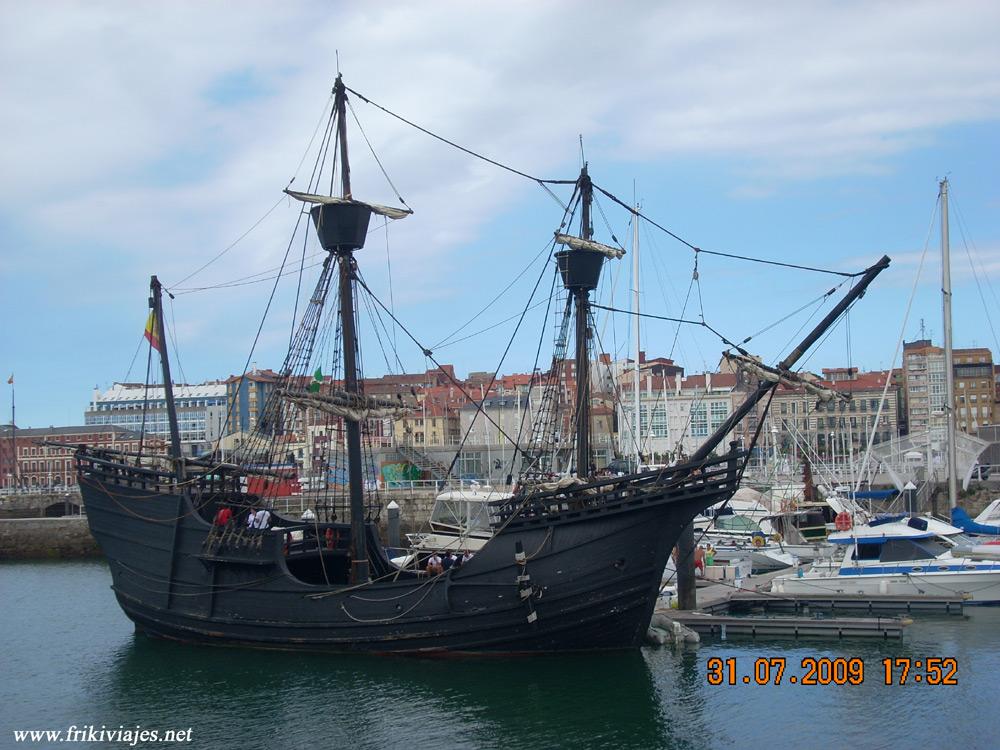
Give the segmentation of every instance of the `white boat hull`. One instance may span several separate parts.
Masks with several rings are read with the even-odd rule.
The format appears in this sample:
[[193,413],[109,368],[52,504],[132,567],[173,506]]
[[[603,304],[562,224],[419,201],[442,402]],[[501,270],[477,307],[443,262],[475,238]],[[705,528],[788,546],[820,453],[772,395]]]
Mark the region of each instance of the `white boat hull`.
[[912,595],[945,596],[968,596],[971,601],[978,603],[1000,603],[1000,570],[945,572],[927,571],[907,574],[835,575],[828,576],[807,574],[802,576],[784,575],[775,578],[772,583],[772,591],[776,593],[815,594]]
[[749,559],[753,572],[761,572],[779,570],[794,566],[797,560],[794,555],[776,546],[754,547],[749,547],[716,548],[714,563],[728,565],[735,561]]

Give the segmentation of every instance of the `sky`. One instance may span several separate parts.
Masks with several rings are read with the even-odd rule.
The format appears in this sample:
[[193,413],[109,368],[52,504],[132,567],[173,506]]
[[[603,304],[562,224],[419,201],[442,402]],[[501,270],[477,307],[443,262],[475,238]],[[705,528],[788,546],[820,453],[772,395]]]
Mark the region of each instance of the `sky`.
[[[279,368],[292,324],[298,274],[282,277],[253,355],[249,353],[300,209],[281,189],[305,187],[315,152],[308,149],[339,68],[347,85],[378,104],[457,143],[535,177],[573,180],[585,158],[593,181],[698,248],[844,271],[859,271],[887,253],[894,261],[843,323],[803,363],[808,369],[853,365],[865,370],[892,366],[900,338],[942,337],[938,181],[949,178],[955,345],[1000,348],[1000,190],[996,178],[1000,161],[1000,4],[993,2],[481,2],[24,3],[0,1],[0,374],[14,376],[18,427],[80,424],[94,388],[144,378],[145,353],[139,351],[152,273],[174,294],[165,314],[176,346],[175,379],[193,382],[239,374],[247,363]],[[355,197],[399,206],[396,188],[415,214],[386,228],[376,221],[358,261],[371,286],[439,362],[453,363],[458,371],[528,371],[535,363],[550,278],[545,254],[569,196],[463,154],[352,96],[349,126]],[[843,279],[700,254],[693,285],[694,252],[645,221],[639,223],[640,305],[649,314],[703,319],[732,340],[753,335],[746,348],[775,362],[822,308],[810,304]],[[702,328],[644,319],[639,337],[649,356],[671,356],[692,373],[715,369],[723,344]],[[606,264],[598,301],[627,307],[632,281],[630,214],[600,195],[593,220],[597,240],[626,246],[626,259]],[[600,348],[625,357],[633,346],[627,318],[599,315]],[[398,359],[408,373],[434,366],[397,328]],[[378,376],[399,365],[373,345],[365,350],[365,375]],[[534,304],[504,359],[516,314]],[[387,183],[366,144],[367,137],[393,183]],[[10,418],[10,393],[0,408],[0,422]],[[300,242],[289,255],[294,266],[303,256]],[[544,297],[530,295],[539,277]]]

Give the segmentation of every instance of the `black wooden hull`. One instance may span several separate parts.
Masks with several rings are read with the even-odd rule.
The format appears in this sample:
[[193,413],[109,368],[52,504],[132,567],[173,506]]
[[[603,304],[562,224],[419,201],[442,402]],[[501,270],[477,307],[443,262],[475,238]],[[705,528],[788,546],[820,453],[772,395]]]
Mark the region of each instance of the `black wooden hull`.
[[[129,478],[127,470],[107,471],[81,464],[80,485],[91,530],[109,560],[115,594],[124,612],[149,634],[189,642],[285,649],[379,652],[532,652],[638,648],[649,623],[667,559],[681,531],[699,510],[729,496],[735,488],[736,461],[730,461],[729,468],[712,479],[662,486],[647,482],[642,492],[624,492],[614,501],[575,507],[572,493],[560,495],[552,513],[518,513],[468,564],[437,577],[394,579],[391,574],[361,587],[306,583],[291,573],[285,531],[259,531],[238,549],[214,550],[209,538],[214,529],[194,509],[189,495],[167,492]],[[525,562],[516,560],[519,549],[524,551]]]

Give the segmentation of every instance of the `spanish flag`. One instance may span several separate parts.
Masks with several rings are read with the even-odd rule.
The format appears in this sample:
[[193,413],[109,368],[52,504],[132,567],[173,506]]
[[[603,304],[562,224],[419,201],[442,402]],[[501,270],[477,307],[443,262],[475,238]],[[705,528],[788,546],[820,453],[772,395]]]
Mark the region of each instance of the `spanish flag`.
[[161,342],[158,336],[155,313],[151,311],[147,320],[144,335],[152,347],[153,348],[162,353]]

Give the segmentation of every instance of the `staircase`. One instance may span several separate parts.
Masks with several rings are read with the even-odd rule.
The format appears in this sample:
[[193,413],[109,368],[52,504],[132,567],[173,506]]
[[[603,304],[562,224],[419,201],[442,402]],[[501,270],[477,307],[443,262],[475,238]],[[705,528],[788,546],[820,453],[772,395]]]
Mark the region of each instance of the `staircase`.
[[423,452],[409,445],[404,445],[400,444],[395,448],[401,457],[415,466],[422,471],[429,473],[435,480],[444,481],[448,478],[449,472],[449,467],[436,461]]

